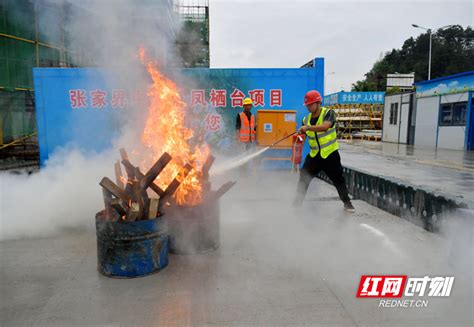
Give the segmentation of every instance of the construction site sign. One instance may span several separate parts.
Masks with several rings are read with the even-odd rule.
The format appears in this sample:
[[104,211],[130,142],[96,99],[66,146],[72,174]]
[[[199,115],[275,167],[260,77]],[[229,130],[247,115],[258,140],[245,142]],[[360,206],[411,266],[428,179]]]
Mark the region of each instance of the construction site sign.
[[347,104],[384,104],[385,92],[338,92],[324,97],[324,105]]
[[[43,167],[51,154],[58,149],[71,146],[85,151],[100,152],[110,147],[122,128],[131,119],[130,111],[146,111],[149,104],[148,85],[131,85],[126,76],[121,76],[117,73],[97,68],[34,68],[34,75],[40,156],[40,163]],[[179,85],[181,99],[187,103],[186,121],[197,139],[204,140],[217,152],[227,153],[235,150],[235,124],[237,114],[242,110],[243,100],[248,97],[253,101],[252,112],[256,115],[258,110],[294,110],[297,114],[285,119],[300,122],[307,113],[307,109],[303,104],[304,95],[308,90],[315,89],[323,92],[324,58],[316,58],[314,67],[308,68],[273,69],[185,69],[168,71],[169,77]]]
[[[234,151],[236,115],[243,109],[243,100],[248,97],[253,101],[252,113],[258,117],[257,111],[266,110],[293,110],[297,113],[284,117],[288,121],[295,121],[300,122],[307,113],[307,110],[303,103],[304,95],[308,90],[315,89],[322,93],[324,70],[324,58],[316,58],[314,61],[315,65],[309,68],[269,69],[256,68],[252,69],[185,69],[181,72],[189,79],[187,86],[185,78],[183,92],[189,108],[188,119],[194,126],[194,130],[201,134],[208,144],[216,151],[227,153]],[[267,125],[264,132],[272,132],[272,127]]]

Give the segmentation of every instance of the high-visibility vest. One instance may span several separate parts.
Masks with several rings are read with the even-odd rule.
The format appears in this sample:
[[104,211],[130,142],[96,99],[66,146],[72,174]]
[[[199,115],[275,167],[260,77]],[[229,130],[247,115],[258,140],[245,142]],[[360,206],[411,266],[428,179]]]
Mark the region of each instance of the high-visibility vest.
[[[323,132],[306,131],[310,148],[310,156],[315,157],[320,150],[321,152],[320,156],[324,159],[328,157],[331,153],[339,149],[339,146],[337,140],[336,125],[334,122],[334,126]],[[330,109],[325,107],[321,107],[321,111],[318,119],[316,123],[316,126],[320,125],[324,122],[324,118]],[[311,112],[303,120],[303,125],[311,126]],[[319,140],[319,146],[317,145]]]
[[255,122],[254,115],[251,115],[251,117],[250,122],[247,116],[244,112],[241,112],[240,115],[241,126],[240,129],[240,142],[254,142],[255,140]]

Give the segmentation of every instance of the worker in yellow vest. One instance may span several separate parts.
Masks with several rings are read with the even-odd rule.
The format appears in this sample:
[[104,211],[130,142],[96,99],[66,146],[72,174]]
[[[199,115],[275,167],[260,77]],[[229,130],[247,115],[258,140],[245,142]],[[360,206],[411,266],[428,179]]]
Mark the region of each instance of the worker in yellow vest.
[[243,145],[243,147],[246,151],[251,149],[255,147],[256,143],[255,135],[256,131],[255,116],[251,112],[253,101],[249,98],[245,98],[243,101],[243,111],[237,115],[236,120],[236,138],[239,143]]
[[305,95],[304,101],[309,113],[303,120],[302,126],[299,130],[300,133],[305,133],[310,147],[310,151],[305,160],[303,167],[301,171],[297,189],[297,195],[294,202],[294,206],[301,206],[311,181],[321,170],[330,178],[337,190],[340,198],[344,204],[344,209],[350,212],[354,212],[355,210],[348,195],[348,191],[343,174],[343,170],[339,153],[339,146],[337,140],[336,125],[336,116],[334,111],[322,106],[322,98],[318,91],[312,90]]

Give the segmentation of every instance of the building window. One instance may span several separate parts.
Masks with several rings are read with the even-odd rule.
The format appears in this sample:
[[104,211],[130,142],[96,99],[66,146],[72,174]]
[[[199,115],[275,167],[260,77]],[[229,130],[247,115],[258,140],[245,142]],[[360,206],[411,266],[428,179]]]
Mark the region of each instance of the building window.
[[467,102],[458,102],[456,103],[449,103],[441,105],[440,120],[440,126],[466,126]]
[[389,124],[392,125],[397,125],[398,117],[398,103],[392,103],[390,107],[390,113]]
[[440,125],[443,126],[448,126],[452,125],[452,104],[445,104],[441,106],[441,116]]
[[453,105],[453,125],[462,126],[466,125],[467,106],[467,102],[460,102],[462,103],[457,103]]

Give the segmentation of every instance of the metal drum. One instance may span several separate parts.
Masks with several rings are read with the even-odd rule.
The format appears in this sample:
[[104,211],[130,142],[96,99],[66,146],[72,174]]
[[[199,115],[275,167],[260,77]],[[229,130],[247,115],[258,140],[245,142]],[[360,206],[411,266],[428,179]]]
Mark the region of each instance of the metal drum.
[[168,211],[164,218],[168,224],[170,239],[170,252],[178,254],[192,254],[209,252],[215,250],[219,247],[220,237],[220,212],[219,201],[217,200],[195,206],[177,206]]
[[162,269],[168,265],[169,241],[169,235],[165,226],[161,218],[132,222],[109,222],[99,219],[96,215],[97,250],[98,266],[99,272],[106,276],[122,278],[130,278],[142,276],[154,273]]

